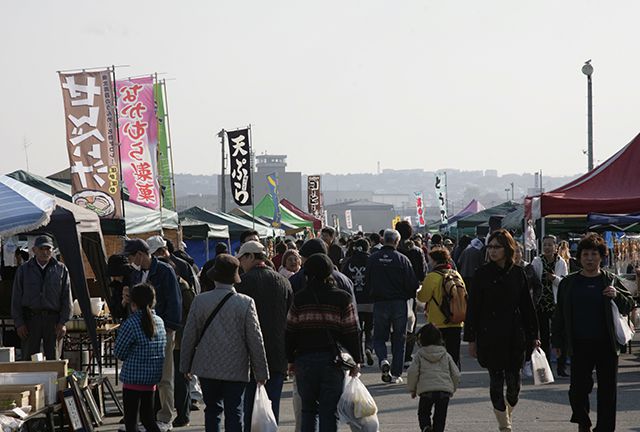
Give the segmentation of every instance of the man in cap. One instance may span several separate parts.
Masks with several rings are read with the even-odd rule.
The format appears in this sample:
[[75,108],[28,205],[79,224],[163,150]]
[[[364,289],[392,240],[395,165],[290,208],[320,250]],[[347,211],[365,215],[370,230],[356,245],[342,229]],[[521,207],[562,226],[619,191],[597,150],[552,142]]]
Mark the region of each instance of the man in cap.
[[[282,389],[288,365],[285,347],[285,337],[287,313],[293,300],[293,293],[289,281],[279,273],[271,269],[266,263],[267,258],[264,246],[258,242],[253,240],[243,243],[237,255],[242,270],[241,283],[236,285],[238,293],[244,294],[254,299],[263,336],[270,377],[264,386],[271,401],[276,421],[279,419],[279,408]],[[245,400],[245,431],[250,432],[254,398],[256,387],[255,378],[246,387]]]
[[31,360],[31,355],[40,352],[42,343],[45,357],[49,360],[57,360],[59,355],[58,343],[62,340],[66,332],[66,322],[71,319],[72,299],[69,272],[65,265],[52,257],[53,242],[50,237],[44,235],[36,238],[32,249],[34,256],[19,267],[16,273],[13,286],[11,309],[18,335],[22,340],[22,360]]
[[176,413],[174,405],[174,370],[173,351],[175,343],[175,331],[181,327],[182,315],[182,304],[181,291],[173,268],[152,255],[150,247],[144,240],[138,239],[126,240],[123,254],[127,256],[130,264],[136,271],[132,276],[132,285],[147,282],[153,286],[156,292],[156,301],[155,310],[157,315],[164,320],[167,336],[162,377],[158,387],[158,391],[160,402],[160,409],[157,414],[158,426],[162,432],[172,429],[172,421]]

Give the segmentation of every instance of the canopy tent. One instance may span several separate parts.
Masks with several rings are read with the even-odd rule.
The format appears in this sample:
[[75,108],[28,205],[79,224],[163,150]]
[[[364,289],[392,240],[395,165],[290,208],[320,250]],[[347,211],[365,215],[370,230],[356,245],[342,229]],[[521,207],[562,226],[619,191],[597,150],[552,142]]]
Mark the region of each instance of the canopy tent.
[[[208,211],[199,207],[192,207],[179,213],[181,219],[188,218],[217,225],[224,225],[228,226],[229,239],[239,239],[240,234],[245,231],[254,229],[254,224],[251,222],[241,218],[225,213]],[[259,224],[255,224],[255,230],[258,231],[260,237],[270,237],[273,233],[272,229]]]
[[254,216],[250,213],[238,207],[237,207],[229,212],[230,214],[246,220],[253,223],[253,222],[262,225],[274,231],[273,232],[272,237],[277,237],[282,236],[289,233],[296,233],[299,229],[292,225],[285,223],[281,223],[281,228],[275,228],[271,226],[271,221],[257,216]]
[[[87,326],[87,330],[92,341],[95,356],[100,363],[100,346],[97,341],[96,324],[92,313],[83,260],[83,251],[87,258],[107,300],[112,300],[108,288],[108,281],[104,248],[99,219],[95,213],[78,206],[53,197],[32,187],[5,176],[0,176],[0,235],[4,237],[17,234],[25,234],[34,235],[46,233],[54,237],[69,272],[73,294],[78,301]],[[22,220],[22,226],[18,221]]]
[[[123,226],[118,220],[100,219],[103,235],[124,235],[126,230],[126,234],[130,235],[147,233],[160,230],[160,220],[162,220],[162,229],[178,229],[178,213],[167,209],[162,209],[162,216],[159,212],[137,204],[125,201],[124,206],[125,226]],[[20,182],[31,186],[39,190],[55,196],[67,201],[71,202],[71,186],[65,183],[36,175],[25,171],[19,170],[8,174],[8,176]]]
[[186,245],[189,254],[200,268],[209,258],[215,256],[215,248],[218,242],[228,243],[229,235],[229,230],[228,226],[209,223],[189,218],[183,218],[181,222],[183,234],[183,240]]
[[448,220],[449,224],[452,224],[459,220],[469,216],[477,213],[486,209],[480,202],[475,199],[473,199],[467,206],[455,215]]
[[633,174],[640,164],[640,133],[628,144],[596,168],[563,186],[535,197],[528,197],[525,202],[527,219],[531,218],[538,219],[550,215],[585,215],[592,212],[626,214],[640,211],[640,177]]
[[321,230],[322,226],[322,220],[310,214],[305,212],[299,208],[294,204],[288,200],[284,198],[280,200],[280,205],[284,207],[290,211],[297,216],[305,220],[312,222],[314,230],[317,231]]
[[504,216],[516,210],[521,205],[512,201],[508,201],[498,205],[481,211],[463,218],[455,222],[457,229],[472,228],[487,222],[493,216]]
[[630,232],[640,232],[640,213],[620,215],[596,213],[590,213],[587,217],[587,224],[589,225],[589,229],[598,230],[610,230]]
[[[301,228],[313,228],[313,222],[304,219],[296,215],[290,210],[279,203],[279,207],[281,215],[282,222]],[[272,220],[274,215],[274,206],[272,198],[268,195],[265,195],[261,201],[255,207],[253,214],[258,217],[265,218]]]

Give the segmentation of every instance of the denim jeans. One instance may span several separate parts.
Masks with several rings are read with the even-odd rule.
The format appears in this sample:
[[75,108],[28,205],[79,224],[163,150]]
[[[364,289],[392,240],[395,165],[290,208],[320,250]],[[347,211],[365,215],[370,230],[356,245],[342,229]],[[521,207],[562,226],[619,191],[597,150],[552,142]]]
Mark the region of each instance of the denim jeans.
[[319,352],[317,353],[309,353],[298,356],[295,360],[295,377],[302,404],[302,411],[301,432],[315,432],[318,417],[319,419],[319,432],[336,432],[338,428],[337,404],[342,394],[344,383],[344,372],[333,364],[333,355],[328,352]]
[[221,417],[224,410],[225,424],[224,428],[226,432],[242,432],[243,414],[243,396],[247,383],[243,382],[235,382],[210,379],[199,377],[203,395],[203,399],[206,406],[204,411],[205,417],[205,432],[220,432]]
[[390,301],[381,301],[374,303],[374,330],[373,341],[374,347],[379,363],[387,359],[387,350],[386,343],[389,339],[392,327],[391,341],[392,355],[391,372],[392,376],[401,377],[403,370],[404,356],[406,336],[407,320],[407,300],[392,300]]
[[[281,395],[284,381],[284,374],[275,372],[270,374],[270,378],[265,384],[265,389],[272,404],[272,408],[275,416],[276,422],[279,422],[279,411]],[[251,419],[253,411],[253,407],[257,384],[255,380],[251,380],[246,386],[244,399],[244,432],[251,432]]]

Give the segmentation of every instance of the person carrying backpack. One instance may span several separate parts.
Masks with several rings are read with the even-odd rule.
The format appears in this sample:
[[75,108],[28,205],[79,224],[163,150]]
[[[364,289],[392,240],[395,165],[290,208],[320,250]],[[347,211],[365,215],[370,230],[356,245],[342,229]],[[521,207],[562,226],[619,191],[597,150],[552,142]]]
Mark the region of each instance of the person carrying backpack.
[[466,310],[467,294],[463,279],[457,271],[453,269],[449,263],[451,253],[445,248],[432,248],[428,255],[430,271],[424,279],[421,290],[417,294],[417,300],[425,304],[425,314],[427,321],[439,329],[442,334],[446,350],[453,359],[456,365],[460,368],[460,355],[461,333],[464,317]]

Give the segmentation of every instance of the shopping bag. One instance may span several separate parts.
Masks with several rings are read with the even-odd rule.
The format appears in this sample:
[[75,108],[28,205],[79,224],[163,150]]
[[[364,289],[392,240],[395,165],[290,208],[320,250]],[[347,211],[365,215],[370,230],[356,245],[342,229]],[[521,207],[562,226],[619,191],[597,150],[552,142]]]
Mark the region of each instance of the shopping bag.
[[264,385],[258,385],[255,396],[254,401],[251,423],[251,432],[275,432],[279,429],[272,409],[272,405],[269,399]]
[[635,333],[635,328],[629,325],[629,321],[627,317],[620,314],[617,306],[613,300],[611,300],[612,313],[616,337],[617,342],[621,345],[625,345],[629,343],[632,339]]
[[341,397],[338,403],[338,413],[342,421],[346,423],[356,422],[357,423],[359,419],[377,414],[377,406],[373,398],[366,387],[358,377],[347,376],[345,379],[345,386]]
[[554,381],[553,375],[545,354],[543,350],[539,347],[536,347],[534,351],[532,352],[531,359],[533,371],[534,385],[539,385],[553,383]]

